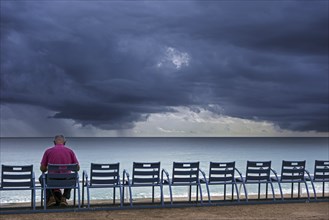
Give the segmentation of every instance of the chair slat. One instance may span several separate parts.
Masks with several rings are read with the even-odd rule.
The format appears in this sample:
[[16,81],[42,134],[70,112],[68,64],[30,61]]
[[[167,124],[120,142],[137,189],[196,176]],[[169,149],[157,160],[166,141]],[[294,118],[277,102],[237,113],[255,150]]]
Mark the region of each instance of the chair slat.
[[2,172],[32,172],[33,170],[33,165],[18,166],[2,165]]
[[17,179],[15,180],[20,179],[32,179],[32,174],[27,174],[29,175],[23,174],[24,175],[14,174],[16,175],[10,174],[3,174],[2,176],[3,180],[8,179]]
[[304,175],[294,175],[296,176],[288,175],[281,175],[281,179],[284,180],[302,180],[304,177]]
[[92,180],[94,177],[115,177],[119,175],[119,173],[117,172],[95,172],[93,171],[91,175]]
[[119,163],[111,164],[99,164],[91,163],[91,170],[119,170]]
[[186,170],[188,171],[180,170],[174,170],[173,175],[176,176],[185,175],[185,176],[189,175],[193,176],[198,175],[198,172],[200,171],[196,170]]
[[247,169],[247,173],[250,174],[268,174],[269,176],[270,170],[268,169],[256,169],[258,170],[252,169]]
[[148,163],[144,163],[134,162],[133,165],[133,169],[138,168],[156,168],[160,169],[160,162]]
[[246,179],[246,181],[250,180],[255,181],[256,180],[257,181],[270,180],[270,177],[268,176],[247,176]]
[[172,182],[175,183],[184,183],[197,182],[198,178],[194,177],[188,178],[180,178],[174,177],[176,178],[173,178]]
[[140,171],[134,170],[133,173],[134,176],[154,176],[152,175],[157,176],[159,176],[160,172],[160,170],[156,170],[144,171]]
[[100,179],[94,179],[90,181],[90,184],[93,185],[111,185],[116,184],[118,183],[118,179],[108,179],[104,180]]
[[199,162],[184,163],[180,162],[174,162],[173,165],[174,169],[177,168],[199,168]]
[[282,164],[283,167],[293,167],[300,166],[298,167],[302,166],[305,167],[306,161],[283,161]]
[[70,180],[48,180],[47,183],[47,187],[55,187],[62,188],[60,187],[67,188],[74,188],[76,186],[76,182],[78,181],[74,180],[68,179]]
[[161,180],[158,178],[133,178],[133,184],[138,183],[157,183]]
[[210,169],[215,168],[235,168],[235,162],[218,163],[216,163],[218,162],[210,162]]
[[48,173],[47,176],[47,181],[54,179],[63,179],[61,180],[69,179],[73,179],[77,178],[77,174],[75,173]]
[[328,180],[329,179],[329,175],[315,175],[314,178],[314,180],[326,180],[327,179]]
[[232,175],[234,174],[234,170],[210,170],[210,175],[217,175],[215,174],[220,175],[226,175],[224,174],[228,175]]
[[19,182],[13,182],[5,181],[7,182],[2,182],[2,183],[1,187],[5,188],[6,187],[32,187],[32,183],[31,181]]
[[247,161],[247,167],[271,167],[271,161]]
[[232,176],[228,177],[210,177],[209,180],[210,184],[212,182],[222,182],[233,181],[234,179],[234,177]]

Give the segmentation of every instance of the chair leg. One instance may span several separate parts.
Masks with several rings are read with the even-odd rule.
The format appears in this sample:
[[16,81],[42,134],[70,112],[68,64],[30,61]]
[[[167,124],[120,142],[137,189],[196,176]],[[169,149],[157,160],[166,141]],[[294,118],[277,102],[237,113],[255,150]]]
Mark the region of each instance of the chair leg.
[[308,199],[308,201],[310,201],[310,197],[307,183],[306,182],[305,180],[304,182],[307,193]]
[[239,194],[237,185],[235,182],[234,184],[237,196],[237,201],[240,202]]
[[123,192],[122,187],[123,186],[119,186],[120,196],[120,207],[123,207],[123,199],[124,201],[122,190]]
[[169,185],[170,199],[171,205],[173,205],[173,202],[172,189],[170,182]]
[[224,201],[226,201],[226,184],[224,184]]
[[272,192],[273,200],[274,202],[276,200],[275,195],[273,184],[274,183],[270,182]]
[[41,207],[43,207],[43,189],[41,189]]
[[129,187],[130,201],[130,206],[132,207],[133,206],[132,199],[132,190],[130,185]]
[[[311,178],[310,182],[311,180],[311,183],[314,195],[314,199],[317,200],[316,190],[314,184],[313,180]],[[322,192],[324,198],[324,181],[323,183],[323,194]]]
[[231,188],[232,192],[231,199],[233,202],[234,198],[234,184],[232,182]]
[[[196,188],[196,203],[198,203],[198,202],[199,194],[198,196],[199,189],[199,185],[197,185]],[[201,186],[200,189],[201,191]]]
[[85,188],[84,182],[84,178],[83,176],[82,185],[82,202],[81,206],[84,207],[84,190],[85,192],[84,188]]
[[190,184],[189,189],[189,202],[191,202],[191,198],[192,190],[192,186]]
[[208,203],[211,203],[211,197],[208,183],[206,181],[206,187],[208,198]]
[[[80,198],[81,200],[80,195],[80,188],[78,185],[78,206],[79,210],[81,207]],[[78,184],[79,184],[79,183],[78,182]]]
[[277,182],[279,187],[280,192],[281,200],[284,200],[284,198],[282,190],[281,183],[279,181]]
[[246,186],[244,183],[242,183],[243,185],[245,195],[246,199],[247,203],[248,201],[248,194]]
[[90,208],[90,190],[88,186],[87,187],[87,198],[88,208]]
[[116,194],[116,189],[117,188],[113,187],[113,203],[115,206]]
[[76,188],[74,188],[74,195],[73,204],[75,207],[76,203]]
[[161,193],[160,197],[161,195],[160,201],[161,199],[160,203],[161,201],[161,206],[164,207],[164,198],[163,189],[163,185],[160,185],[160,195]]
[[45,188],[43,191],[44,195],[44,199],[43,203],[44,207],[44,210],[46,210],[47,203],[46,205],[47,201],[46,193],[47,189]]
[[198,187],[200,191],[200,195],[201,205],[203,205],[203,199],[202,190],[200,182],[199,182],[197,186],[197,189]]

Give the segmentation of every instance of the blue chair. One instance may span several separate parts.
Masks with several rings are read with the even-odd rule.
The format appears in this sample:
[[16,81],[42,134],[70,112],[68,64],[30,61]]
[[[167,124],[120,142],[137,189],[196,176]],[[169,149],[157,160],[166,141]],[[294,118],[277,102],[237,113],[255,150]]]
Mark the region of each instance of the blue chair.
[[[241,179],[243,178],[241,173],[235,166],[235,162],[210,162],[209,171],[209,175],[208,179],[204,177],[206,176],[204,172],[200,170],[204,178],[200,180],[202,183],[205,182],[208,195],[209,203],[211,203],[211,197],[209,187],[211,185],[223,185],[224,187],[224,200],[226,200],[227,185],[231,185],[232,187],[232,193],[231,200],[235,199],[234,198],[234,190],[236,193],[237,197],[237,201],[240,202],[239,190],[238,189],[235,174],[237,172]],[[244,185],[245,198],[247,198],[246,189],[243,181],[240,183]]]
[[[271,177],[271,173],[272,171],[277,178],[277,174],[271,167],[271,161],[247,161],[246,174],[245,178],[241,180],[239,177],[236,181],[241,182],[245,184],[245,185],[250,184],[257,184],[258,186],[258,195],[257,199],[259,200],[261,199],[260,197],[261,185],[264,184],[266,185],[266,195],[265,199],[268,199],[268,184],[270,184],[272,193],[272,200],[274,201],[276,200],[274,190],[273,181]],[[245,187],[246,196],[247,195],[246,199],[248,202],[248,195],[247,190]],[[282,191],[280,186],[280,193],[282,198]]]
[[313,176],[308,175],[308,177],[306,177],[306,180],[311,182],[313,190],[315,200],[317,200],[317,195],[314,183],[322,183],[322,196],[324,199],[325,195],[325,183],[329,183],[329,161],[319,160],[315,160],[314,171],[314,172]]
[[78,164],[48,164],[48,172],[47,174],[43,173],[42,176],[43,183],[42,190],[42,197],[41,199],[43,203],[45,211],[46,209],[47,193],[45,192],[49,189],[74,189],[74,204],[75,206],[76,194],[76,190],[78,190],[78,207],[79,209],[81,207],[80,202],[80,191],[79,178],[78,171],[79,167]]
[[295,198],[294,197],[293,192],[294,194],[294,186],[297,182],[298,184],[298,199],[300,199],[301,186],[299,185],[304,182],[306,190],[308,200],[309,202],[310,198],[308,187],[306,181],[305,175],[306,173],[310,174],[305,170],[306,161],[287,161],[283,160],[282,162],[281,175],[280,177],[273,177],[271,178],[273,182],[277,182],[279,186],[281,194],[282,200],[284,200],[284,198],[282,193],[282,189],[281,184],[291,183],[291,199]]
[[[152,187],[152,203],[154,203],[154,188],[159,186],[160,190],[160,202],[162,206],[164,205],[163,192],[163,188],[162,181],[160,177],[160,162],[134,162],[133,165],[132,177],[130,180],[130,176],[129,174],[125,169],[123,172],[123,186],[129,188],[130,204],[131,208],[133,206],[132,197],[132,188],[135,187]],[[124,193],[123,191],[122,196],[124,199]]]
[[120,192],[120,205],[122,208],[122,185],[120,180],[119,169],[120,165],[119,163],[109,164],[101,164],[91,163],[90,174],[90,180],[88,177],[87,171],[83,170],[83,179],[82,186],[83,184],[82,193],[82,207],[84,204],[84,188],[88,189],[87,190],[87,194],[88,208],[90,208],[90,189],[93,188],[113,188],[113,204],[115,204],[115,198],[116,188],[119,188]]
[[189,202],[193,201],[192,200],[191,196],[192,192],[192,186],[196,186],[196,203],[198,203],[199,194],[198,196],[199,190],[200,192],[201,205],[203,205],[203,201],[201,183],[199,176],[200,169],[199,168],[199,162],[173,162],[173,168],[172,177],[173,178],[169,179],[169,175],[167,171],[165,170],[161,171],[163,172],[162,177],[164,173],[167,177],[167,180],[164,180],[163,184],[169,185],[170,197],[170,202],[172,206],[173,204],[172,187],[177,186],[189,186]]
[[35,180],[35,175],[33,171],[33,165],[2,165],[0,191],[4,191],[29,190],[31,191],[31,207],[35,210],[36,191]]

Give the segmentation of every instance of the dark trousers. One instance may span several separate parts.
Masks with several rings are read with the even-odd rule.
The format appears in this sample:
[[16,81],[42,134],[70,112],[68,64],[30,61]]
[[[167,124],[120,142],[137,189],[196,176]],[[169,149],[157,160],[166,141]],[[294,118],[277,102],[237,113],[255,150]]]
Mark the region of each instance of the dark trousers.
[[[46,192],[47,201],[50,197],[50,196],[54,196],[58,198],[60,200],[62,196],[63,196],[67,199],[70,199],[71,191],[71,189],[64,189],[64,191],[63,195],[61,193],[59,189],[47,189]],[[39,181],[42,187],[43,187],[43,183],[42,174],[39,178]],[[47,174],[45,174],[46,182],[47,180]]]

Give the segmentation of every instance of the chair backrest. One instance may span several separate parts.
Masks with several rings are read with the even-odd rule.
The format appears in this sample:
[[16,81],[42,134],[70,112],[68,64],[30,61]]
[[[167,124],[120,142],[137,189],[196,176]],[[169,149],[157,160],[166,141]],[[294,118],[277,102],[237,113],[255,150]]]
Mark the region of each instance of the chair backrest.
[[323,181],[324,180],[329,181],[329,161],[325,161],[315,160],[314,176],[314,180],[319,180]]
[[199,179],[199,162],[173,162],[173,166],[172,181],[173,185],[175,183],[197,183]]
[[120,164],[119,163],[109,164],[101,164],[91,163],[90,178],[90,185],[112,185],[119,184],[120,180],[119,169]]
[[10,166],[12,165],[2,165],[1,178],[1,188],[10,188],[14,187],[21,188],[29,188],[34,187],[34,182],[33,180],[34,176],[33,169],[33,165],[23,165],[25,166],[16,165]]
[[134,162],[133,165],[132,182],[133,186],[135,184],[159,184],[160,182],[160,162]]
[[284,181],[299,181],[304,180],[305,169],[306,161],[284,161],[283,159],[282,165],[281,176],[281,180]]
[[269,181],[270,179],[271,165],[271,161],[247,161],[246,176],[246,182],[251,181],[258,182],[265,181]]
[[78,182],[78,177],[79,179],[78,172],[78,164],[48,164],[48,170],[47,179],[46,181],[47,187],[70,188],[74,188]]
[[209,183],[214,182],[225,182],[230,181],[230,182],[234,181],[235,166],[235,162],[210,162],[209,175]]

